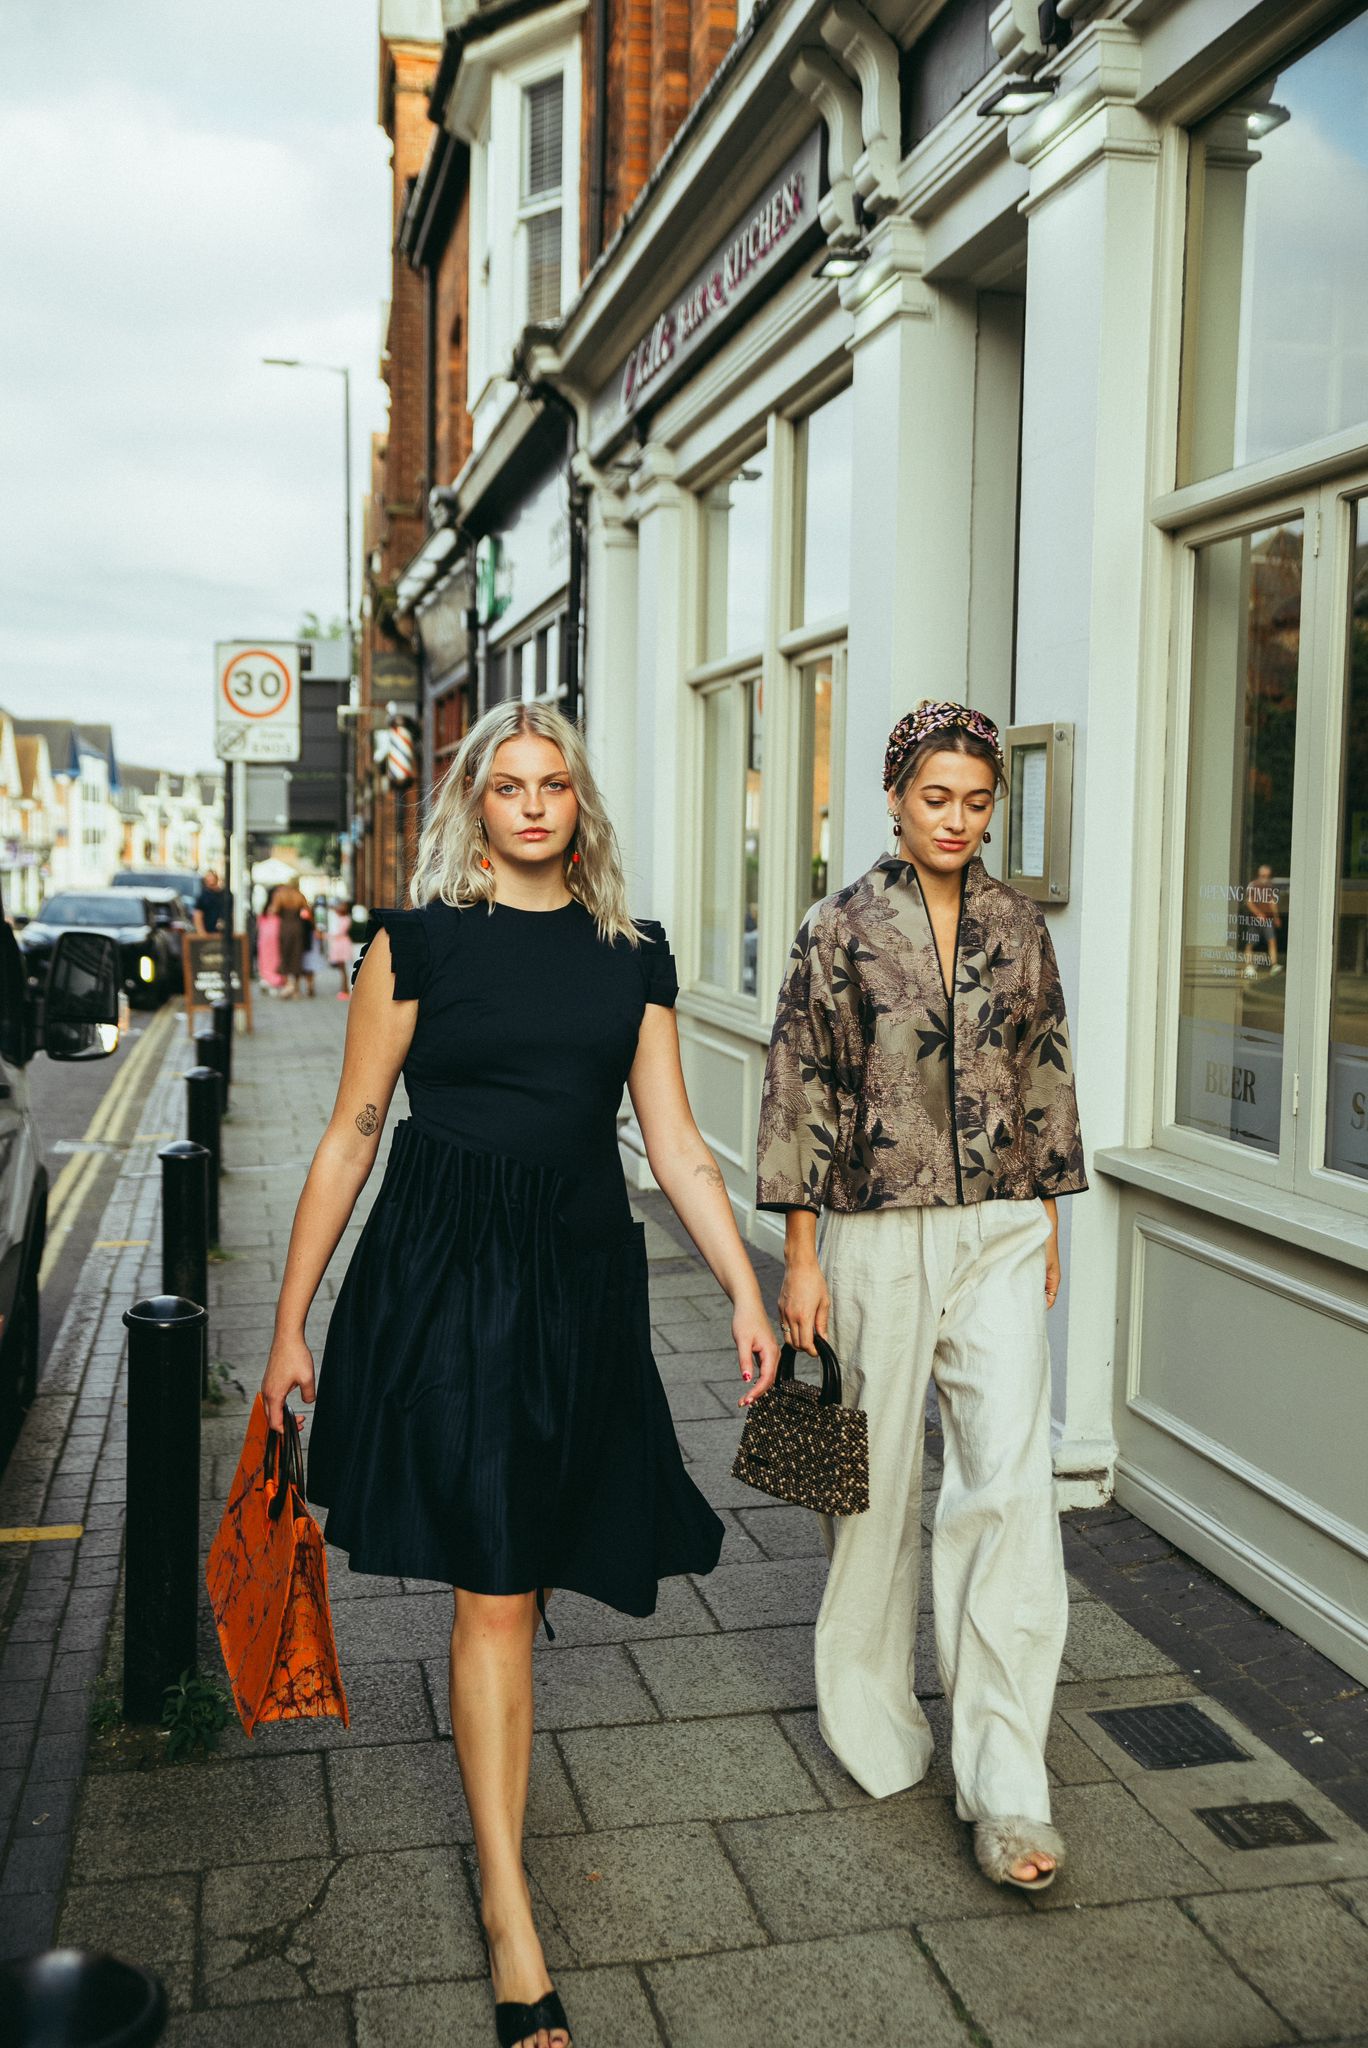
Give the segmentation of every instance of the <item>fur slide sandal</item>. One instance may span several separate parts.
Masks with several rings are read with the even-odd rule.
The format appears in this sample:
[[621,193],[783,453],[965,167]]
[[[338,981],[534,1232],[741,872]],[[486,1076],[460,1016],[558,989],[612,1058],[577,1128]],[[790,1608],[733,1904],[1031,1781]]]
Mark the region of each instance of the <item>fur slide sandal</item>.
[[[1019,1815],[976,1821],[974,1825],[974,1852],[980,1868],[993,1883],[1013,1885],[1027,1892],[1039,1892],[1048,1889],[1065,1860],[1066,1852],[1060,1834],[1049,1824]],[[1011,1875],[1013,1866],[1037,1853],[1053,1857],[1055,1867],[1029,1881]]]

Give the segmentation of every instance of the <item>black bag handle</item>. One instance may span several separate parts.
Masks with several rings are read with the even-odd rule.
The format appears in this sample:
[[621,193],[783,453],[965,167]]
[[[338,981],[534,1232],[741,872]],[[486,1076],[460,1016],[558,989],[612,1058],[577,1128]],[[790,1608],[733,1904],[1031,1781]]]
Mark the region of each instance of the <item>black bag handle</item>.
[[[820,1400],[823,1405],[840,1405],[842,1400],[841,1366],[834,1350],[820,1333],[814,1332],[814,1339],[822,1369]],[[786,1343],[781,1351],[775,1384],[795,1379],[795,1346]]]
[[283,1413],[285,1426],[283,1431],[269,1430],[264,1463],[264,1480],[269,1483],[276,1476],[278,1459],[280,1468],[280,1481],[268,1505],[268,1515],[271,1520],[277,1520],[282,1512],[288,1492],[293,1489],[304,1499],[304,1472],[297,1420],[286,1404]]

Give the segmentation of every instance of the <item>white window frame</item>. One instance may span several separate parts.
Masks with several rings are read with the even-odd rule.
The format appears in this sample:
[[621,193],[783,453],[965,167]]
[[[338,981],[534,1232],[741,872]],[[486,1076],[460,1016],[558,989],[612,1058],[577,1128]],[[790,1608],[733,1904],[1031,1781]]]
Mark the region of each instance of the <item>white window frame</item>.
[[[565,207],[567,156],[565,145],[566,93],[565,67],[562,63],[550,65],[536,77],[525,79],[519,89],[519,152],[517,192],[516,229],[518,281],[524,324],[530,315],[529,269],[530,249],[530,222],[555,210],[560,216],[560,285],[557,318],[566,306]],[[526,174],[530,145],[530,123],[528,117],[528,96],[532,89],[558,79],[561,86],[562,146],[558,180],[554,188],[531,197],[525,196]]]
[[[685,872],[693,879],[700,875],[705,824],[704,700],[720,688],[743,688],[756,676],[764,690],[756,993],[741,992],[742,830],[737,820],[736,925],[729,942],[730,984],[723,986],[702,979],[700,921],[696,913],[680,937],[685,1011],[759,1038],[768,1038],[773,1002],[798,924],[812,904],[797,882],[794,851],[805,828],[798,809],[798,779],[791,771],[802,734],[801,669],[825,655],[831,659],[833,691],[831,731],[830,873],[839,874],[842,856],[847,619],[843,616],[794,627],[802,548],[800,436],[803,420],[835,392],[829,381],[756,424],[748,436],[688,483],[692,499],[686,524],[688,580],[692,585],[686,646],[693,663],[685,672],[688,717],[683,816],[694,821],[685,849]],[[705,662],[706,494],[763,447],[770,460],[769,588],[762,639],[748,648]]]

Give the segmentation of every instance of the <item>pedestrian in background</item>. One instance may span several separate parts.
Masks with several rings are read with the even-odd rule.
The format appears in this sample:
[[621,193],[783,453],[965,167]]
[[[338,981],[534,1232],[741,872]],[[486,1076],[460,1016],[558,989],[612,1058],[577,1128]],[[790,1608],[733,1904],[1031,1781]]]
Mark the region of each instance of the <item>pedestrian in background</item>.
[[285,984],[281,969],[281,922],[276,906],[276,891],[272,890],[266,899],[264,908],[256,920],[256,956],[258,977],[265,989],[272,995],[279,994]]
[[329,962],[338,969],[340,981],[336,999],[348,1001],[351,970],[355,949],[351,936],[351,909],[343,897],[335,898],[328,913],[327,930],[327,952]]
[[311,922],[308,901],[295,883],[283,883],[276,888],[273,897],[274,908],[280,924],[280,970],[284,980],[283,997],[289,1000],[297,997]]
[[1067,1621],[1067,1591],[1053,1485],[1046,1313],[1061,1284],[1055,1198],[1087,1187],[1063,999],[1050,937],[1038,908],[987,872],[979,856],[1006,780],[996,726],[982,714],[953,703],[924,702],[893,728],[883,777],[896,851],[814,909],[797,936],[775,1020],[760,1116],[758,1202],[787,1213],[781,1332],[805,1352],[822,1333],[843,1362],[843,1398],[868,1412],[870,1508],[823,1530],[832,1561],[815,1634],[819,1724],[826,1743],[865,1790],[882,1798],[919,1782],[931,1762],[932,1732],[914,1692],[922,1447],[928,1380],[936,1381],[944,1436],[944,1471],[931,1548],[936,1654],[951,1716],[958,1817],[973,1824],[978,1864],[993,1881],[1044,1890],[1064,1858],[1052,1819],[1044,1752]]
[[569,2028],[545,1966],[521,1855],[532,1746],[534,1636],[552,1587],[573,1589],[633,1616],[653,1612],[661,1577],[714,1568],[724,1528],[685,1471],[651,1350],[644,1231],[632,1218],[617,1146],[616,1113],[627,1084],[654,1175],[733,1304],[731,1331],[748,1402],[773,1381],[778,1352],[720,1172],[698,1132],[685,1093],[673,1007],[678,983],[664,930],[629,917],[617,846],[578,731],[553,708],[517,703],[489,711],[464,739],[423,830],[409,912],[384,911],[354,981],[339,1097],[298,1205],[262,1391],[275,1427],[293,1388],[314,1399],[314,1365],[303,1334],[311,1300],[375,1160],[394,1084],[403,1070],[412,1115],[396,1129],[383,1183],[332,1311],[309,1455],[308,1494],[329,1508],[326,1533],[358,1571],[441,1580],[455,1588],[450,1670],[452,1729],[476,1842],[500,2043],[569,2045]]
[[200,935],[217,933],[222,924],[226,913],[226,891],[222,886],[217,871],[211,868],[204,873],[192,910],[195,933]]

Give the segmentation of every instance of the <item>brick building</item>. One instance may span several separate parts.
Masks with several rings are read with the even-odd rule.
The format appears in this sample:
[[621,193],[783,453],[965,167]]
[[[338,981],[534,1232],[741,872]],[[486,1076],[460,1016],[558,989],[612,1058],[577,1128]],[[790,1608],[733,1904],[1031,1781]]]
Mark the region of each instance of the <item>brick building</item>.
[[[579,431],[572,407],[536,377],[537,354],[607,249],[736,35],[736,7],[702,0],[593,0],[586,6],[493,0],[473,8],[445,0],[442,47],[382,36],[387,79],[381,113],[395,148],[395,283],[387,352],[392,418],[368,538],[367,702],[381,703],[380,663],[416,653],[421,671],[424,787],[432,787],[477,711],[511,696],[542,697],[578,715],[587,546],[585,493],[571,466]],[[372,876],[392,874],[392,801],[371,792]],[[418,80],[430,80],[423,145],[413,124]],[[421,475],[427,519],[410,514],[409,479]]]

